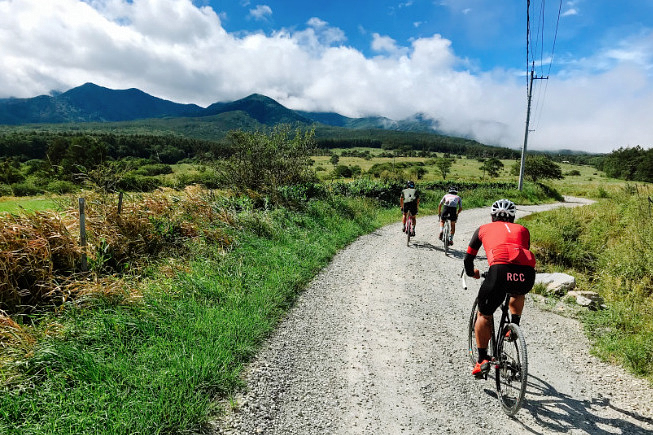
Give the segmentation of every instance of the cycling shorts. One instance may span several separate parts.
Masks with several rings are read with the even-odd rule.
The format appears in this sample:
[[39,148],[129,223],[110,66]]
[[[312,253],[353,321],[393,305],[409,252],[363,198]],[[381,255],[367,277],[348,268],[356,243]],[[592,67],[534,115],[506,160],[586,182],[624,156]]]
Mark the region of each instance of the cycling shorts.
[[530,292],[534,284],[535,278],[535,269],[531,266],[511,264],[495,264],[490,267],[486,278],[479,289],[478,300],[478,308],[482,315],[492,315],[504,300],[507,293],[513,295],[523,295]]
[[418,214],[418,208],[417,203],[416,201],[413,201],[409,202],[404,202],[403,212],[406,213],[409,211],[411,212],[413,216],[414,216]]
[[455,207],[444,206],[441,213],[441,220],[445,220],[447,219],[451,221],[456,222],[457,220],[457,208]]

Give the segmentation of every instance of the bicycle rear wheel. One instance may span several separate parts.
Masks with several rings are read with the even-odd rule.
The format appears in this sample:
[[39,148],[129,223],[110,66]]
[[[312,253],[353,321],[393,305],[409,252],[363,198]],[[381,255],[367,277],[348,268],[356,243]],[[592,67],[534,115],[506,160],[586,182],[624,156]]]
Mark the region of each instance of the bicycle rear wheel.
[[450,225],[448,220],[445,220],[445,223],[443,229],[443,237],[442,239],[443,243],[443,247],[445,254],[447,254],[449,249],[449,239],[450,229],[449,225]]
[[412,218],[412,213],[408,211],[406,218],[406,228],[407,242],[407,246],[409,246],[412,232],[413,231]]
[[[468,351],[470,360],[473,367],[478,360],[478,349],[476,341],[475,330],[475,326],[478,315],[478,299],[475,299],[470,315],[468,326]],[[488,354],[491,358],[494,349],[496,340],[494,334],[494,325],[492,325],[492,331],[490,341],[488,347]]]
[[[495,374],[498,397],[505,413],[510,416],[515,415],[522,405],[526,390],[528,371],[528,366],[526,344],[523,334],[519,326],[512,324],[506,324],[502,331],[497,348],[498,357],[496,357],[497,363]],[[511,339],[507,340],[505,336],[510,331]]]

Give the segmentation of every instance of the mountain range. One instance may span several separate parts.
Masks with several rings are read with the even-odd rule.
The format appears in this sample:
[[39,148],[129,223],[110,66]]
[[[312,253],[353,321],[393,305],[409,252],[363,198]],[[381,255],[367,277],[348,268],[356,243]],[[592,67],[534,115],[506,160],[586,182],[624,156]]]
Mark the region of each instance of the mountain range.
[[418,114],[408,119],[397,121],[382,117],[351,118],[332,112],[313,112],[297,111],[287,108],[271,98],[256,93],[234,102],[217,102],[205,108],[192,104],[182,104],[155,97],[137,89],[114,90],[91,83],[87,83],[59,94],[47,96],[43,95],[31,98],[10,98],[0,99],[0,125],[10,125],[80,123],[93,122],[98,123],[131,121],[151,119],[188,118],[200,118],[221,116],[221,120],[230,119],[236,125],[262,124],[268,126],[284,123],[312,125],[316,123],[331,126],[353,129],[378,129],[402,131],[437,133],[437,123]]

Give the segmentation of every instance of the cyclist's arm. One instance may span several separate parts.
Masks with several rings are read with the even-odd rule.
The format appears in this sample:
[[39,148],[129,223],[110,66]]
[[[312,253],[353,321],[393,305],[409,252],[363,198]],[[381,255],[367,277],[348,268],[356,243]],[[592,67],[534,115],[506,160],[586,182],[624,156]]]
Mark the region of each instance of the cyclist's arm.
[[474,260],[482,244],[482,242],[479,236],[479,228],[474,233],[468,247],[464,257],[464,265],[467,276],[473,276],[477,279],[479,276],[478,271],[474,267]]

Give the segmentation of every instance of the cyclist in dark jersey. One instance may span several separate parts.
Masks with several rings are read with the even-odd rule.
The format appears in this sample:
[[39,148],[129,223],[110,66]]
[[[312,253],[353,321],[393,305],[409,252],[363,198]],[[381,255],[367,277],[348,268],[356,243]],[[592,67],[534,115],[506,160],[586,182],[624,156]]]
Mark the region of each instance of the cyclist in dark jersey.
[[530,234],[527,228],[514,223],[516,207],[512,201],[501,199],[493,204],[491,210],[492,222],[479,227],[473,235],[464,258],[465,273],[479,280],[481,274],[474,266],[473,262],[482,244],[485,251],[489,266],[487,276],[479,290],[478,299],[479,314],[475,326],[475,336],[480,357],[471,373],[479,378],[489,371],[490,367],[487,349],[491,334],[492,315],[504,300],[506,293],[512,295],[509,304],[512,323],[519,325],[526,295],[533,288],[535,277],[535,257],[530,250]]
[[405,231],[405,225],[408,211],[412,212],[412,228],[413,228],[411,236],[415,236],[416,216],[418,213],[418,209],[420,198],[419,191],[415,187],[415,183],[412,181],[408,181],[405,188],[402,191],[400,197],[400,206],[403,213],[402,224],[402,231]]

